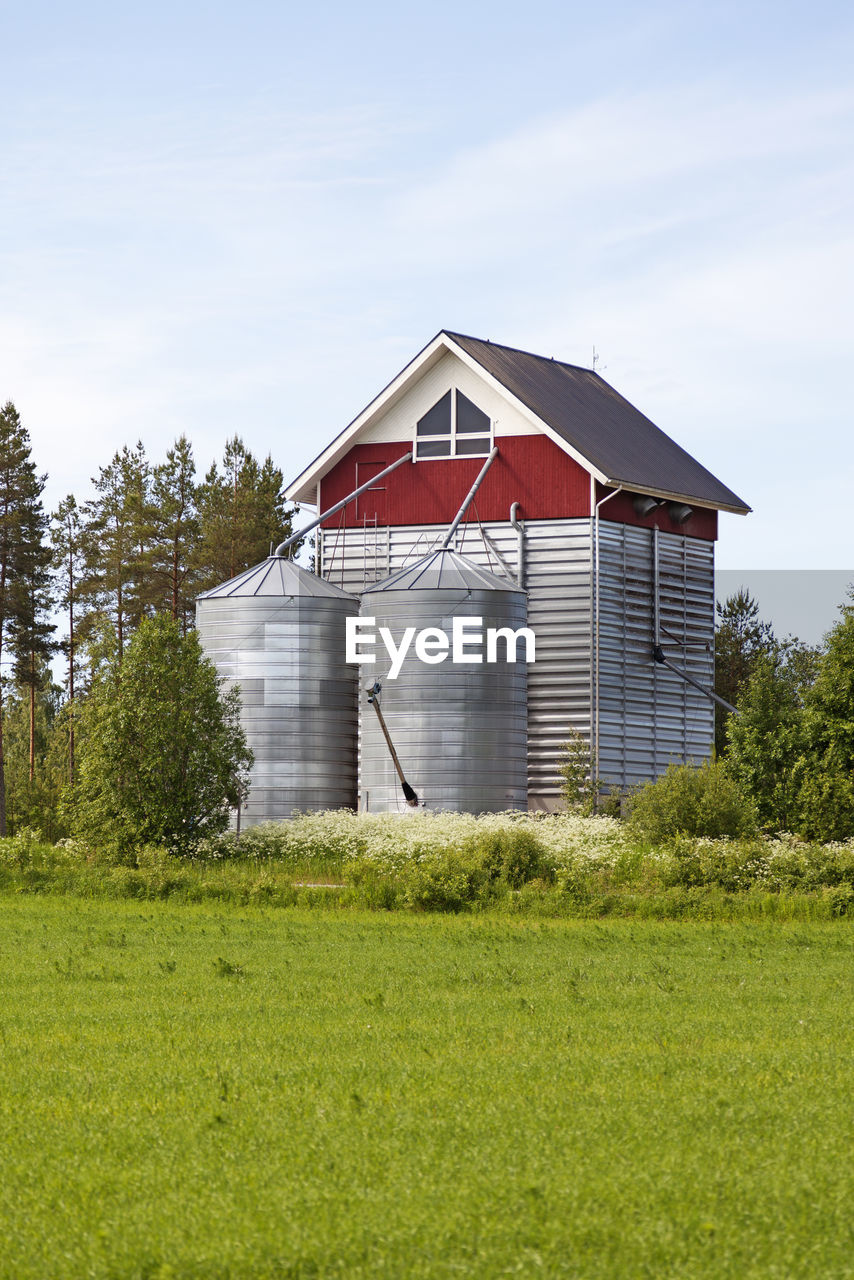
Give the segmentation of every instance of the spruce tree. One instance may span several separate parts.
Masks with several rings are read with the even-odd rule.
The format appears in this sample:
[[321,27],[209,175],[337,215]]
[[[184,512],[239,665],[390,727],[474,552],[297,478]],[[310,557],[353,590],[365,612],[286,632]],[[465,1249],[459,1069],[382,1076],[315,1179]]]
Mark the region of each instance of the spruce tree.
[[[715,691],[733,705],[737,704],[760,656],[772,654],[776,645],[771,625],[760,620],[758,604],[743,587],[716,607],[718,622],[715,634]],[[729,713],[723,707],[715,705],[715,750],[720,757],[727,751],[727,718]]]

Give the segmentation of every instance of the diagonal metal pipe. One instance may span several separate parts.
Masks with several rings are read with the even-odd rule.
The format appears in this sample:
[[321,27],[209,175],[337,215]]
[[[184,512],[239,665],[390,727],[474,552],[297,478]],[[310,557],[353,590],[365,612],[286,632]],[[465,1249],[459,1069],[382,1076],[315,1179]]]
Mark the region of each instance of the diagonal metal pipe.
[[455,533],[488,470],[498,453],[498,447],[494,445],[456,516],[442,544],[442,549],[448,549]]
[[364,492],[371,488],[405,462],[412,459],[412,452],[409,451],[371,479],[353,491],[345,498],[321,514],[312,522],[278,545],[273,553],[273,557],[281,557],[287,548],[304,537],[329,517],[335,514]]

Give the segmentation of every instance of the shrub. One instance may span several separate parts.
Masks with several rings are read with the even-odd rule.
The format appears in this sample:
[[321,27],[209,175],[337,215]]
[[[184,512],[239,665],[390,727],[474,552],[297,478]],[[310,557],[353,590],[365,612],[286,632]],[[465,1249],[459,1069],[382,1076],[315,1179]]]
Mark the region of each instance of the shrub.
[[406,869],[403,875],[403,901],[405,905],[423,910],[458,912],[490,897],[490,878],[482,860],[474,854],[448,851],[421,862],[417,862]]
[[654,782],[646,783],[629,801],[630,824],[635,831],[652,841],[662,841],[678,835],[717,837],[737,837],[753,835],[757,830],[757,816],[755,806],[743,793],[720,762],[709,761],[698,767],[691,765],[670,765],[665,774]]
[[492,883],[502,882],[512,889],[518,889],[524,884],[536,879],[554,880],[554,863],[548,859],[544,848],[534,834],[520,825],[499,829],[487,829],[468,841],[464,847],[465,852],[476,859]]
[[571,730],[569,738],[563,746],[558,764],[558,771],[562,779],[561,793],[567,809],[578,813],[591,814],[594,807],[594,790],[593,786],[591,748],[586,739],[577,730]]
[[797,823],[798,831],[809,839],[824,842],[848,839],[854,836],[854,780],[849,773],[826,762],[816,763],[801,761],[802,780],[799,795],[800,812]]
[[215,667],[204,655],[196,632],[183,633],[173,618],[161,615],[142,620],[120,661],[118,653],[111,654],[96,673],[79,718],[80,764],[75,788],[69,794],[73,833],[94,848],[110,847],[125,857],[143,843],[161,844],[175,852],[187,852],[199,838],[226,830],[230,810],[238,803],[245,788],[252,759],[239,720],[239,695],[235,689],[225,693]]

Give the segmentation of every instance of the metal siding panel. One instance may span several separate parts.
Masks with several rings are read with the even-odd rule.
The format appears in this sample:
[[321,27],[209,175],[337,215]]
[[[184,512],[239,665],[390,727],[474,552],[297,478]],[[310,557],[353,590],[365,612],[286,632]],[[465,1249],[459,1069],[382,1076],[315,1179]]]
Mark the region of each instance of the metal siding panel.
[[[600,527],[600,775],[602,782],[625,788],[661,775],[669,763],[700,762],[709,757],[714,729],[713,703],[676,675],[652,660],[654,617],[653,532],[605,522]],[[661,531],[659,535],[659,621],[666,652],[698,681],[713,688],[714,618],[713,543]]]

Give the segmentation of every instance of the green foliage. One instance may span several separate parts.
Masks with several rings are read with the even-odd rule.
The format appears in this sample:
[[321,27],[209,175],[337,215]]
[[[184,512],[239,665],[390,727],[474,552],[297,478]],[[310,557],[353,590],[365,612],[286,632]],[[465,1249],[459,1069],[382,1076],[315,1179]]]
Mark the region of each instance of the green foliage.
[[[760,620],[758,605],[747,590],[742,588],[716,608],[718,620],[715,636],[715,692],[733,705],[738,705],[741,694],[751,676],[758,659],[773,652],[775,641],[770,625]],[[717,756],[722,757],[727,751],[727,723],[729,714],[726,709],[716,704],[715,711],[715,745]]]
[[186,436],[182,435],[167,453],[165,462],[155,467],[152,477],[153,538],[152,570],[158,609],[169,613],[185,631],[192,623],[194,615],[194,598],[198,591],[200,569],[196,556],[201,529],[201,523],[197,507],[197,487],[195,483],[195,465],[192,448]]
[[175,620],[162,616],[143,620],[128,647],[121,668],[116,654],[104,661],[81,712],[80,731],[82,761],[71,805],[73,831],[94,846],[108,845],[125,857],[141,844],[157,842],[177,851],[184,851],[205,835],[223,830],[244,784],[251,759],[238,718],[239,708],[236,690],[222,696],[214,666],[203,656],[195,631],[184,636]]
[[76,629],[79,619],[81,602],[84,598],[81,583],[85,573],[85,539],[81,512],[73,495],[68,495],[59,505],[52,518],[51,539],[52,544],[54,583],[58,593],[55,603],[67,619],[67,633],[58,645],[66,660],[66,674],[67,782],[73,786],[75,774],[75,695],[79,669],[78,637]]
[[592,813],[594,806],[594,786],[592,777],[591,750],[589,742],[577,730],[571,730],[559,756],[558,772],[562,780],[561,787],[561,795],[568,811],[587,814]]
[[824,654],[792,642],[758,658],[740,705],[741,716],[730,721],[730,771],[755,802],[761,822],[768,829],[794,829],[811,839],[821,841],[842,840],[854,835],[854,605],[843,606],[841,619],[828,635]]
[[811,838],[821,840],[843,840],[854,834],[854,605],[848,604],[841,607],[841,618],[826,638],[826,652],[822,658],[816,678],[805,699],[804,724],[806,743],[802,765],[799,830]]
[[767,830],[789,830],[796,826],[801,807],[800,793],[806,738],[804,719],[804,699],[818,660],[814,651],[790,644],[759,655],[739,703],[739,715],[731,717],[728,726],[729,753],[727,763],[728,771],[755,803],[759,820]]
[[0,890],[10,893],[61,893],[86,898],[129,898],[142,901],[229,902],[235,905],[285,907],[299,903],[322,908],[507,913],[576,917],[598,917],[827,919],[850,912],[848,889],[854,890],[854,842],[814,845],[794,837],[723,839],[678,835],[654,847],[623,824],[598,817],[494,815],[478,819],[461,814],[413,815],[402,822],[396,815],[318,814],[252,828],[237,840],[233,834],[208,837],[180,860],[158,846],[137,847],[124,853],[71,840],[50,847],[36,831],[23,829],[13,838],[0,842]]
[[797,830],[810,839],[822,842],[846,840],[854,836],[854,779],[849,772],[838,767],[825,758],[817,760],[802,760],[800,774],[801,779],[798,802]]
[[4,719],[7,789],[7,816],[9,832],[15,834],[26,827],[38,831],[46,840],[55,841],[69,833],[61,814],[61,798],[68,779],[68,705],[61,702],[61,690],[49,680],[49,672],[40,672],[42,687],[35,690],[25,685],[13,686],[7,700]]
[[214,586],[233,577],[244,569],[265,559],[272,547],[289,535],[294,512],[286,507],[282,493],[283,477],[269,455],[260,465],[240,437],[236,435],[226,443],[221,472],[214,462],[197,491],[201,536],[197,551],[201,588]]
[[101,467],[95,483],[95,495],[83,508],[82,544],[85,568],[78,585],[78,597],[86,602],[85,612],[77,624],[81,639],[89,639],[108,620],[115,632],[119,662],[131,635],[153,603],[150,576],[153,511],[150,492],[151,470],[142,441],[133,449],[123,446],[106,467]]
[[629,821],[634,830],[651,841],[663,841],[677,835],[721,837],[739,837],[753,834],[757,828],[757,818],[755,806],[720,762],[710,761],[698,767],[671,764],[664,775],[654,782],[649,782],[631,797],[629,804]]
[[[11,658],[17,683],[29,689],[30,720],[28,773],[32,780],[33,771],[35,698],[42,685],[45,662],[54,648],[50,638],[54,628],[47,620],[50,604],[49,550],[45,544],[46,522],[41,497],[47,477],[38,475],[30,453],[30,439],[13,403],[7,402],[0,411],[0,668]],[[3,684],[0,680],[0,837],[7,832],[6,777],[3,736]]]

